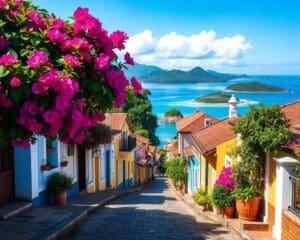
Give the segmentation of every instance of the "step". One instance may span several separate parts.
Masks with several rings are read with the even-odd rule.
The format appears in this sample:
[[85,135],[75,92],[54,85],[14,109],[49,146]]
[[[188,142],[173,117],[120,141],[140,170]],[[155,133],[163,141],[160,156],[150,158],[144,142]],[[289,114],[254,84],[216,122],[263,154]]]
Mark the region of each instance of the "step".
[[32,203],[30,202],[20,202],[16,201],[7,205],[0,207],[0,220],[5,220],[11,217],[19,214],[32,206]]

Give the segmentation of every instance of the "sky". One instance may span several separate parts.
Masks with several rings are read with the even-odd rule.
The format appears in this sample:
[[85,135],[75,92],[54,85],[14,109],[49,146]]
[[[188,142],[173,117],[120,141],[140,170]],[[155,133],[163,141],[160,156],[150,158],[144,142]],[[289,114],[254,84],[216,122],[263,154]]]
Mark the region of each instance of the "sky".
[[124,30],[130,37],[126,45],[126,50],[130,52],[138,63],[157,66],[167,69],[177,69],[188,70],[197,66],[222,72],[254,74],[279,75],[300,75],[300,0],[180,0],[96,0],[33,0],[33,3],[63,18],[70,17],[78,6],[87,7],[94,16],[98,17],[107,31]]

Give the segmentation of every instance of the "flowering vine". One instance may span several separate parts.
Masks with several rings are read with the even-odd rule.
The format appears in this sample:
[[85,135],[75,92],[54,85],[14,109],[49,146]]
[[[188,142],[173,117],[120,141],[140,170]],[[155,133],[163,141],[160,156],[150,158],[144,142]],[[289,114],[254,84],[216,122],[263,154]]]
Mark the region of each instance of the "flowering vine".
[[218,178],[215,183],[215,185],[222,185],[224,189],[226,192],[230,192],[234,190],[236,186],[236,182],[234,178],[233,179],[233,175],[232,168],[230,167],[223,167],[223,169],[220,174]]
[[0,0],[0,147],[9,143],[26,147],[35,140],[35,135],[42,135],[52,139],[58,136],[61,141],[81,144],[87,136],[87,129],[98,124],[105,119],[104,113],[114,107],[121,107],[125,101],[127,88],[133,88],[135,93],[141,93],[142,89],[141,83],[133,77],[129,82],[122,70],[127,64],[133,65],[134,61],[129,53],[125,53],[124,59],[120,62],[114,50],[122,51],[125,47],[125,43],[128,38],[127,34],[121,31],[117,31],[110,34],[104,29],[101,22],[90,14],[87,8],[79,8],[75,11],[71,22],[60,19],[33,5],[29,1],[15,0]]

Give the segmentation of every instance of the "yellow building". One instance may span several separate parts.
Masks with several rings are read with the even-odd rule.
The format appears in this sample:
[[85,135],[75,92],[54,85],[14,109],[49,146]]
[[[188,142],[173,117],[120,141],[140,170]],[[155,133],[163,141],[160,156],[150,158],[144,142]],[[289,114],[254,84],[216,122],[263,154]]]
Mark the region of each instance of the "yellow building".
[[[236,159],[232,159],[230,156],[231,151],[237,146],[237,135],[233,132],[232,127],[241,117],[232,117],[230,118],[226,118],[215,123],[190,135],[193,141],[194,152],[194,156],[199,162],[200,168],[199,173],[200,175],[198,179],[200,188],[208,191],[208,193],[211,193],[215,182],[217,178],[224,166],[230,166],[236,162]],[[189,173],[193,173],[193,169],[189,169]],[[194,167],[193,165],[188,167]]]

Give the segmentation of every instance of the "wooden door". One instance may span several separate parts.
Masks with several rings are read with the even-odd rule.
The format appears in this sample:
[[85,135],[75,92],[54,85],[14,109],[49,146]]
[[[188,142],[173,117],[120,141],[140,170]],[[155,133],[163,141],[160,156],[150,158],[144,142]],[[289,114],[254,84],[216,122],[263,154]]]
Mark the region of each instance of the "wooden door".
[[2,205],[6,204],[10,202],[14,199],[14,166],[13,161],[14,163],[13,148],[11,147],[6,147],[8,148],[4,148],[0,149],[0,205]]

